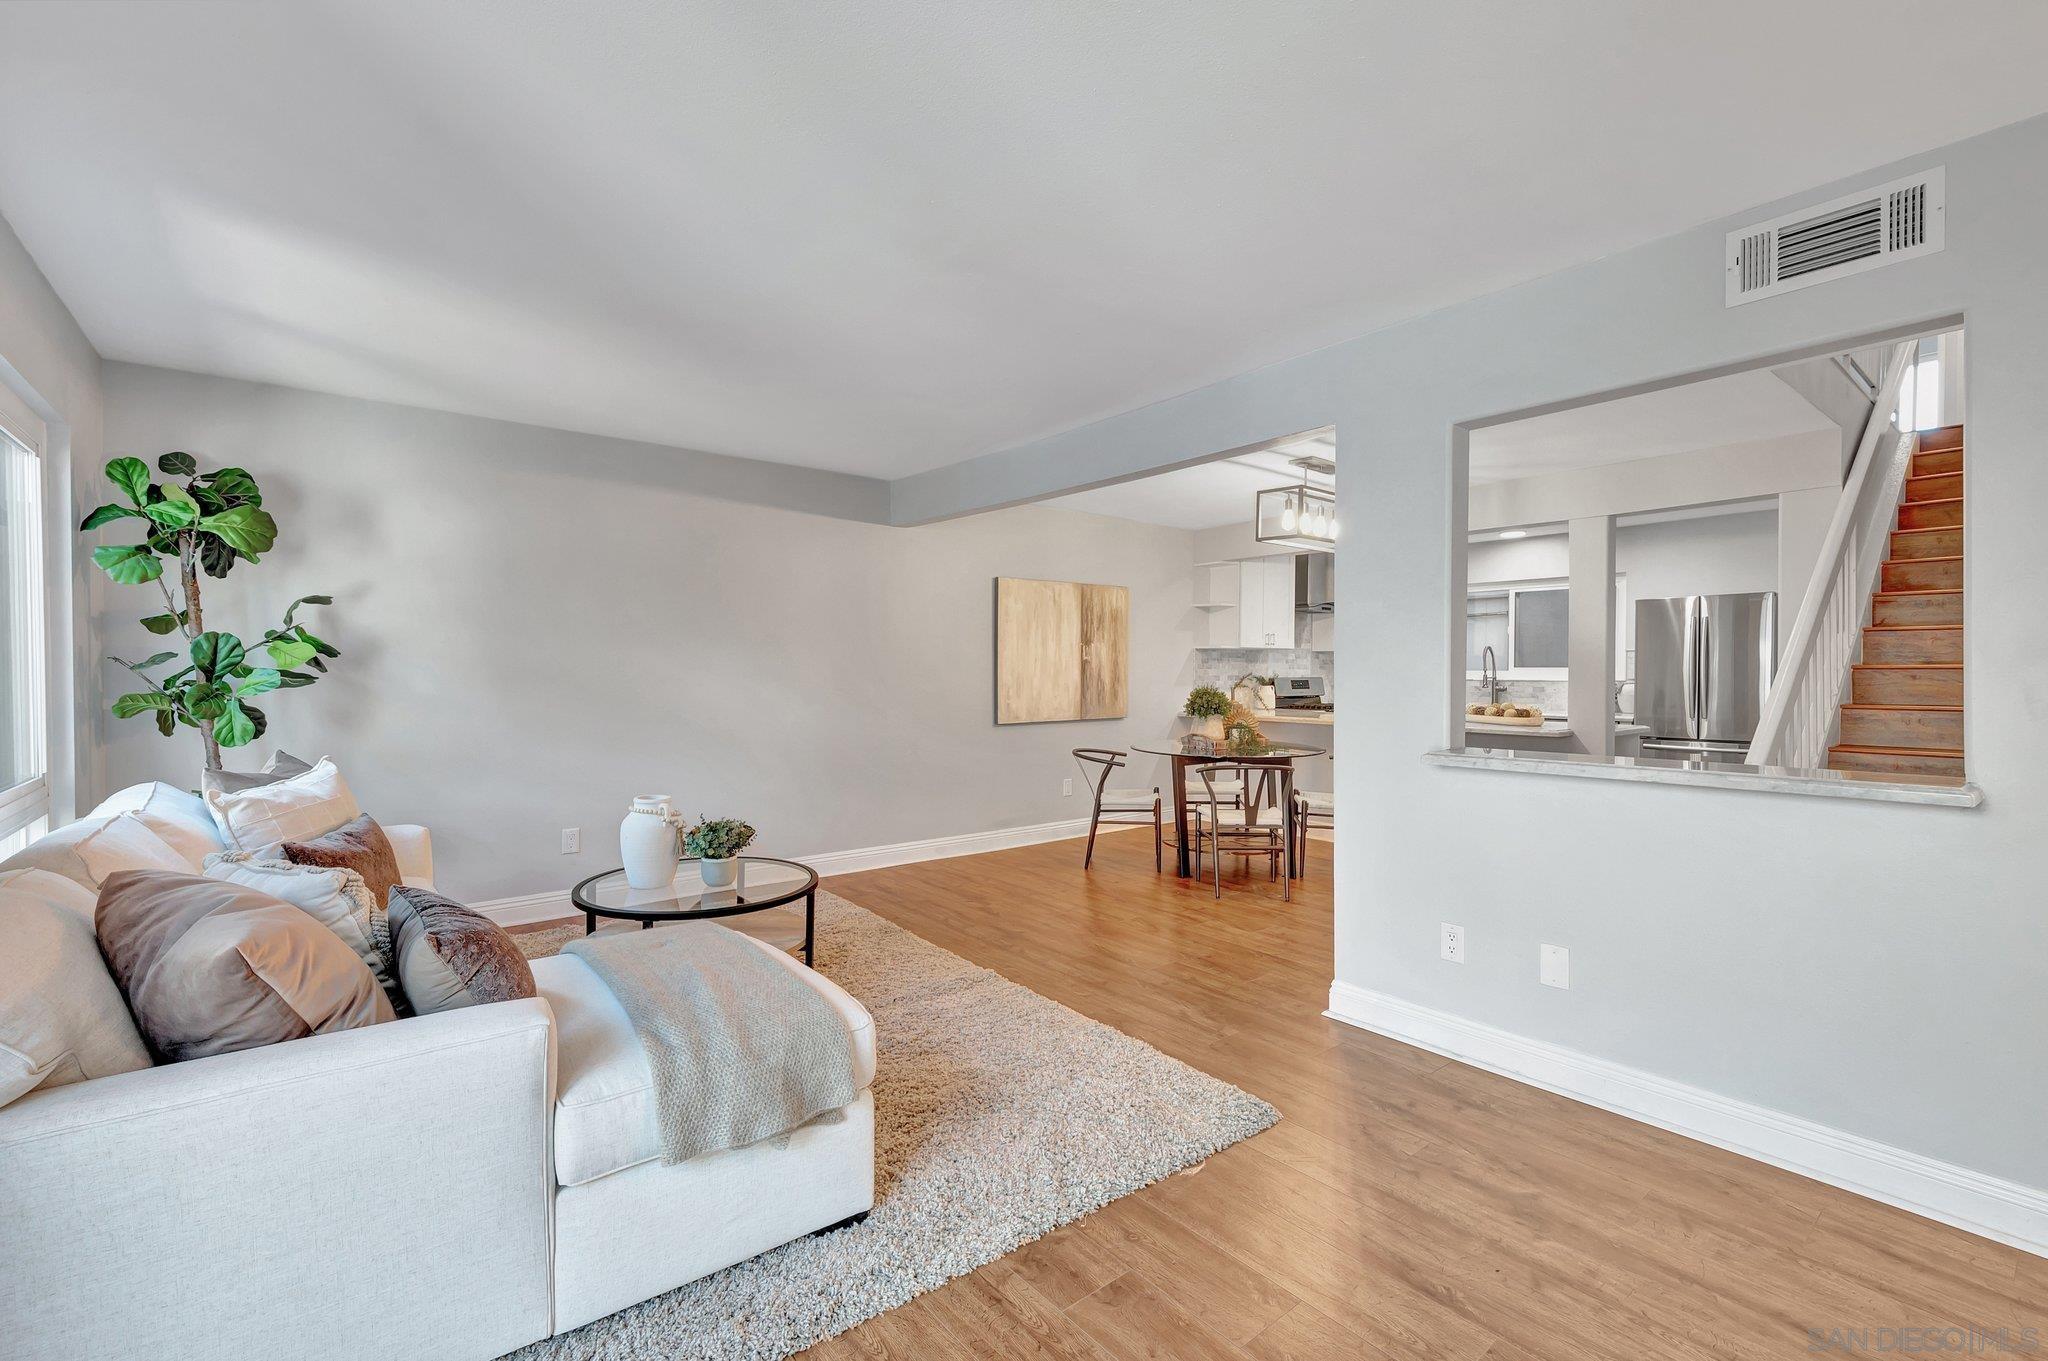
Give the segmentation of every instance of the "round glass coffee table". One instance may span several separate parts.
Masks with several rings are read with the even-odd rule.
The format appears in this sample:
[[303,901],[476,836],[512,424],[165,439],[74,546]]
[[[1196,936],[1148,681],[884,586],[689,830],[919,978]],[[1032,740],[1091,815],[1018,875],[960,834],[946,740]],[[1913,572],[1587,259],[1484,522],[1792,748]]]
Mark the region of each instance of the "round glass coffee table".
[[594,933],[599,917],[639,921],[644,929],[663,923],[722,918],[762,912],[803,902],[802,957],[807,965],[813,962],[817,873],[801,863],[768,857],[740,856],[736,883],[723,887],[706,887],[700,875],[696,858],[681,859],[673,882],[656,888],[636,889],[628,885],[622,868],[598,874],[573,886],[572,903],[586,918],[586,934]]

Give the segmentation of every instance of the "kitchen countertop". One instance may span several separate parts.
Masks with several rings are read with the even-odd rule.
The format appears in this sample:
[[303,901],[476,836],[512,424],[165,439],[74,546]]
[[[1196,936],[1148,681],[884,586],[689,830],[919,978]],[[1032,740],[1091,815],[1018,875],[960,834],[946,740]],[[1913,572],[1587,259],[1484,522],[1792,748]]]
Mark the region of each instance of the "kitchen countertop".
[[[1466,729],[1467,735],[1486,736],[1507,735],[1538,739],[1562,739],[1571,736],[1571,730],[1566,719],[1547,719],[1541,728],[1507,725],[1488,725],[1468,718]],[[1647,735],[1652,731],[1646,726],[1616,720],[1615,732],[1616,737]]]
[[1421,759],[1428,764],[1491,771],[1670,784],[1689,784],[1774,793],[1972,808],[1981,804],[1984,796],[1979,788],[1958,778],[1855,771],[1812,770],[1678,761],[1641,757],[1603,757],[1535,749],[1466,748],[1426,752]]

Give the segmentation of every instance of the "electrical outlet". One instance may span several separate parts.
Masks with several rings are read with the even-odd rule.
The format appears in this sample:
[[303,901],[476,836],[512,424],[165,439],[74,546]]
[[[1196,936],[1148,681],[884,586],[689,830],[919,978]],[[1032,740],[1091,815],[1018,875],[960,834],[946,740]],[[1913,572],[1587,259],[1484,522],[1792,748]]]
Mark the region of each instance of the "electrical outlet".
[[1544,985],[1569,990],[1569,951],[1564,947],[1543,943],[1539,948],[1539,980]]
[[1463,926],[1449,923],[1440,923],[1440,954],[1443,959],[1462,964],[1466,962],[1466,938]]
[[564,828],[561,832],[561,838],[560,845],[562,854],[579,854],[581,849],[581,839],[580,828]]
[[1062,780],[1061,791],[1063,797],[1071,797],[1073,793],[1073,782],[1071,778],[1067,778]]

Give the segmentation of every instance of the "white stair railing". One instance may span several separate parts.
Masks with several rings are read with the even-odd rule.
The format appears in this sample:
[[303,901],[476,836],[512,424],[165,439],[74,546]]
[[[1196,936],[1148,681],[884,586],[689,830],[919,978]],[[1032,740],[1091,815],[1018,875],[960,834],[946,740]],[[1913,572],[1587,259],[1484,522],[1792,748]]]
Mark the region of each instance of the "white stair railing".
[[1886,555],[1890,527],[1903,493],[1915,437],[1892,424],[1901,384],[1910,369],[1914,345],[1907,340],[1888,353],[1882,384],[1791,632],[1784,659],[1745,760],[1749,764],[1813,769],[1824,766],[1868,613],[1868,603]]

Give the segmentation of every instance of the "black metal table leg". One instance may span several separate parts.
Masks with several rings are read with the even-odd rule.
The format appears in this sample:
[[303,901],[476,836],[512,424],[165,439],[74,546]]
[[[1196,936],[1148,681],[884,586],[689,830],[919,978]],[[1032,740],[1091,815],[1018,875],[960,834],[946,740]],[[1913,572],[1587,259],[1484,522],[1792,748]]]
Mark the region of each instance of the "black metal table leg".
[[596,927],[596,913],[586,911],[584,914],[586,921],[586,935],[594,934]]
[[815,891],[805,894],[805,916],[806,920],[803,951],[805,964],[814,968],[815,904]]

